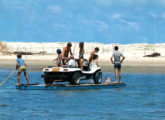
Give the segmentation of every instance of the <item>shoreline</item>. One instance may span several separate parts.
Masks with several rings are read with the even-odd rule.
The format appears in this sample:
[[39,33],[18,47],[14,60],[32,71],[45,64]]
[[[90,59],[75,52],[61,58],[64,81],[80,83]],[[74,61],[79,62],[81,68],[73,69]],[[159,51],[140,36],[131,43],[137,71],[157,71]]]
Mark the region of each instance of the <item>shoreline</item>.
[[[159,62],[161,63],[154,62],[134,61],[127,61],[129,60],[125,61],[124,62],[122,65],[122,73],[151,73],[156,73],[165,74],[165,62]],[[25,59],[25,61],[27,65],[27,70],[30,71],[42,71],[43,68],[49,66],[56,66],[56,63],[51,60],[29,60]],[[11,68],[15,69],[16,60],[0,59],[0,67],[1,69],[6,68]],[[110,73],[114,72],[113,66],[110,61],[105,61],[101,60],[103,61],[99,61],[99,64],[102,69],[103,72],[110,72]]]

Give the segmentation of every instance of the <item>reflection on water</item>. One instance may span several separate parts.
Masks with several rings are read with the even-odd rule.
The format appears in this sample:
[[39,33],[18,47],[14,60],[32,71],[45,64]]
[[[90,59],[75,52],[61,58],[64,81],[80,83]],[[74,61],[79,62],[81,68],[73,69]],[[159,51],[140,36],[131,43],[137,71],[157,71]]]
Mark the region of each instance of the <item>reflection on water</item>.
[[[63,90],[59,91],[47,90],[19,90],[15,89],[15,84],[17,83],[16,74],[14,74],[0,89],[0,118],[3,119],[13,119],[13,118],[22,120],[23,119],[53,119],[63,120],[78,119],[82,120],[87,119],[98,120],[103,119],[107,120],[112,119],[124,119],[128,120],[137,119],[137,120],[142,119],[165,119],[165,91],[164,87],[165,81],[165,75],[161,74],[123,74],[123,82],[127,83],[127,86],[123,88],[99,89],[85,90]],[[43,83],[43,79],[41,77],[41,72],[34,72],[28,72],[31,83]],[[1,74],[0,83],[10,74],[12,69],[0,69],[0,76]],[[108,76],[111,77],[112,82],[114,79],[114,75],[111,73],[103,73],[103,79]],[[21,77],[23,83],[27,83],[23,75]]]

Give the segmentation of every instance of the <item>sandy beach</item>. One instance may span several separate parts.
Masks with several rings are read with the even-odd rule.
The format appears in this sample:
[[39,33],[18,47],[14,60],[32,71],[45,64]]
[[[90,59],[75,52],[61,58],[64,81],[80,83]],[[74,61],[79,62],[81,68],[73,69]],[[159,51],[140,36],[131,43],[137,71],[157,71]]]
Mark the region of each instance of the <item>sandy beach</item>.
[[[165,73],[165,63],[161,62],[163,63],[151,62],[152,63],[144,62],[140,61],[142,62],[137,61],[139,62],[133,62],[125,61],[122,66],[122,72],[125,73]],[[28,70],[31,71],[42,71],[43,68],[49,66],[56,66],[56,64],[50,60],[27,60],[25,61],[28,66]],[[113,72],[113,65],[109,62],[111,61],[99,61],[100,64],[100,68],[101,66],[103,72]],[[13,68],[14,70],[15,66],[15,62],[16,64],[15,60],[0,60],[0,68]]]
[[[99,54],[98,52],[99,58],[99,64],[102,69],[103,72],[113,72],[113,66],[110,61],[110,56],[112,55],[113,51],[113,46],[118,45],[120,49],[118,50],[123,53],[126,58],[126,59],[122,65],[122,69],[123,73],[165,73],[165,44],[142,44],[130,44],[126,45],[116,44],[112,44],[90,43],[85,43],[85,58],[88,59],[90,53],[95,47],[99,47],[100,49]],[[15,68],[16,57],[17,56],[12,53],[15,52],[21,52],[19,51],[27,52],[31,52],[35,54],[33,55],[23,55],[23,58],[28,66],[28,70],[33,71],[33,70],[42,71],[43,68],[49,66],[56,66],[56,63],[52,61],[54,60],[52,59],[56,59],[57,55],[56,53],[56,49],[61,49],[67,44],[65,43],[35,43],[15,42],[3,42],[2,44],[6,47],[5,49],[1,47],[0,60],[0,68]],[[78,56],[78,52],[79,50],[78,43],[73,43],[72,50],[75,57],[76,59]],[[159,57],[144,57],[142,56],[147,55],[154,52],[158,52],[162,55]],[[42,52],[46,52],[45,53],[44,55],[40,54],[38,54]]]

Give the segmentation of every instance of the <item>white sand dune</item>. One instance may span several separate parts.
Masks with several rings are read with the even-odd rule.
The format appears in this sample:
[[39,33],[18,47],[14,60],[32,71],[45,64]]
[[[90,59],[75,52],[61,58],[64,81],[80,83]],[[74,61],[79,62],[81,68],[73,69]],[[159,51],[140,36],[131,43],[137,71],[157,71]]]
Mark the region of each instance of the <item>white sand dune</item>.
[[[99,59],[103,61],[108,61],[113,52],[113,48],[115,45],[119,46],[119,52],[120,50],[127,59],[125,60],[128,61],[146,61],[154,62],[152,61],[159,62],[165,62],[165,43],[159,44],[149,44],[145,43],[131,44],[125,44],[127,45],[119,44],[107,44],[88,42],[89,43],[85,43],[85,58],[89,58],[89,55],[92,50],[96,47],[98,47],[100,48],[99,55]],[[57,54],[56,53],[56,49],[63,49],[64,45],[65,47],[67,43],[61,42],[57,42],[49,43],[51,42],[46,43],[28,42],[0,42],[7,46],[7,49],[10,53],[23,51],[25,52],[29,52],[38,53],[43,52],[43,51],[47,53],[46,55],[34,55],[24,56],[25,59],[40,60],[51,60],[55,58],[56,58]],[[74,54],[75,58],[77,58],[79,53],[79,43],[76,43],[72,42],[72,51]],[[2,55],[2,50],[0,59],[16,59],[16,56],[11,54],[10,55],[6,53],[6,55]],[[155,52],[158,52],[162,55],[159,57],[150,58],[148,57],[142,57],[145,55],[150,54]]]

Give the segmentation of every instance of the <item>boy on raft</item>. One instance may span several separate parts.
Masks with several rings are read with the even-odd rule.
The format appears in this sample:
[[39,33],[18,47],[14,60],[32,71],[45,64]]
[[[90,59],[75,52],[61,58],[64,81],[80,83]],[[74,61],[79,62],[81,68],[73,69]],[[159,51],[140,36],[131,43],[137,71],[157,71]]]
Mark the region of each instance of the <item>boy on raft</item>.
[[26,65],[23,59],[22,60],[22,55],[23,54],[19,53],[17,55],[16,68],[16,70],[18,70],[17,78],[18,80],[18,84],[16,85],[20,86],[20,75],[23,70],[24,74],[24,75],[27,81],[27,87],[29,84],[29,79],[26,73]]

